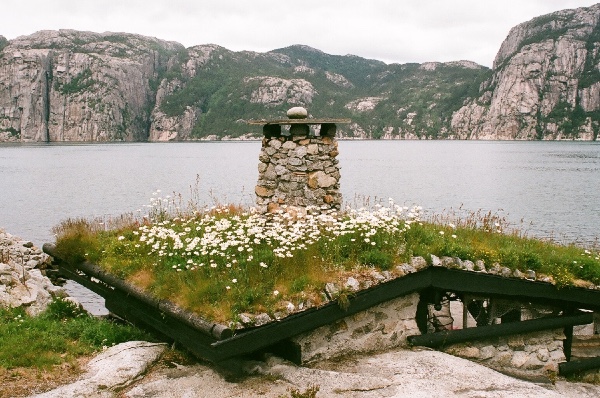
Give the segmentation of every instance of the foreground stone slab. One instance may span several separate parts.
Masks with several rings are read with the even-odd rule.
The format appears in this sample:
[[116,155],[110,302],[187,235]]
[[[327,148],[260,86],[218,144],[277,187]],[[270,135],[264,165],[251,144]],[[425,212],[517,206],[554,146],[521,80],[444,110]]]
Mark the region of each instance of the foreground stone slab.
[[274,398],[289,395],[290,388],[302,392],[315,385],[320,386],[316,397],[359,398],[456,396],[473,397],[511,397],[515,398],[540,397],[600,397],[600,386],[560,381],[555,384],[536,384],[513,378],[469,361],[436,351],[424,350],[397,350],[370,356],[348,357],[343,360],[323,362],[311,368],[298,366],[273,356],[262,362],[247,362],[246,370],[256,375],[235,383],[227,381],[217,372],[205,365],[179,366],[154,372],[121,393],[121,397],[134,398],[150,397],[163,398],[178,396],[185,397],[259,397]]
[[59,398],[68,397],[73,398],[112,397],[115,391],[123,388],[130,384],[144,374],[153,363],[158,359],[165,349],[167,345],[140,341],[133,341],[120,344],[109,348],[87,364],[88,371],[77,382],[34,396],[40,398]]

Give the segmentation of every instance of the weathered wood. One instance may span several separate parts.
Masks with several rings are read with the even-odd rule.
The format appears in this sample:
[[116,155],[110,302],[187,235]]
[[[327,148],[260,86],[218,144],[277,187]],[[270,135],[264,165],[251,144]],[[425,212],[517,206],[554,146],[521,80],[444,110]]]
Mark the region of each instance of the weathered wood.
[[419,335],[409,336],[407,340],[411,345],[418,346],[424,346],[434,348],[441,347],[453,344],[496,337],[527,333],[538,331],[555,329],[570,326],[588,324],[593,321],[593,313],[579,313],[574,315],[533,319],[531,320],[494,325],[482,326],[457,330],[450,330],[434,333]]
[[517,301],[534,302],[561,307],[583,308],[600,312],[600,290],[595,290],[570,286],[558,287],[549,283],[517,278],[508,278],[496,275],[439,267],[429,267],[424,271],[431,273],[432,287],[440,290],[475,294],[490,297],[506,297]]
[[211,343],[218,340],[168,315],[156,310],[156,309],[128,296],[119,293],[106,299],[105,305],[107,309],[139,326],[156,330],[161,333],[182,344],[185,348],[198,357],[214,362],[217,362],[221,360],[219,353],[211,348]]
[[571,360],[591,358],[594,357],[600,357],[600,335],[574,335],[571,348]]
[[595,369],[600,369],[600,357],[591,358],[559,363],[559,374],[565,376],[573,374],[578,372]]
[[314,125],[331,123],[336,124],[346,124],[351,123],[351,119],[340,119],[323,118],[319,119],[274,119],[268,120],[264,119],[254,120],[250,120],[246,121],[247,124],[254,125],[284,125],[303,124]]

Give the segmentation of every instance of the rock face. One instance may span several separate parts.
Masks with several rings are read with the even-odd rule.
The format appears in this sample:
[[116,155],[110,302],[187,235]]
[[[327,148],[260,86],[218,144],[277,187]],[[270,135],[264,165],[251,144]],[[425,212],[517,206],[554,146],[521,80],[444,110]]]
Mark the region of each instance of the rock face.
[[36,396],[40,398],[53,398],[70,397],[74,398],[107,397],[116,396],[115,391],[121,390],[143,375],[152,364],[159,359],[166,348],[164,344],[151,343],[142,341],[130,341],[109,348],[90,361],[86,366],[87,372],[75,383],[69,384]]
[[66,294],[63,289],[52,284],[46,276],[42,274],[42,270],[48,263],[48,256],[30,242],[18,238],[10,234],[0,230],[0,307],[23,307],[29,315],[34,316],[43,311],[54,297],[65,297]]
[[478,139],[568,139],[597,140],[600,119],[600,4],[587,8],[561,11],[536,18],[513,28],[503,43],[494,62],[493,75],[481,85],[479,96],[453,114],[452,129],[459,138]]
[[492,70],[469,61],[390,64],[349,55],[343,56],[330,55],[306,46],[297,45],[262,53],[246,51],[234,52],[216,45],[201,45],[185,48],[180,44],[132,34],[82,32],[69,30],[43,31],[8,41],[0,36],[0,141],[170,141],[175,140],[260,138],[260,133],[244,123],[249,119],[272,119],[293,106],[310,107],[316,118],[331,115],[350,118],[354,122],[337,130],[337,138],[377,139],[596,139],[600,128],[600,4],[592,7],[561,11],[536,18],[513,28],[499,50]]
[[[235,382],[228,381],[214,369],[204,364],[192,364],[182,365],[172,362],[167,366],[151,366],[156,357],[151,354],[156,349],[149,345],[125,343],[114,347],[101,354],[87,367],[88,371],[80,381],[35,397],[125,397],[130,398],[217,397],[273,398],[285,396],[300,396],[314,386],[318,387],[317,397],[329,397],[348,398],[365,397],[372,398],[449,396],[486,397],[569,397],[578,398],[597,397],[600,392],[600,386],[558,380],[555,384],[533,383],[513,378],[469,361],[436,351],[415,349],[411,350],[395,350],[364,356],[353,356],[341,361],[325,362],[312,367],[300,367],[276,357],[270,356],[263,361],[244,362],[244,369],[252,375]],[[150,366],[149,375],[141,373]],[[125,380],[125,376],[139,379]]]
[[152,87],[162,70],[166,69],[179,50],[184,50],[182,45],[141,36],[127,34],[97,33],[61,30],[57,31],[43,31],[8,42],[0,54],[0,141],[139,141],[148,139],[148,115],[155,103],[155,91]]

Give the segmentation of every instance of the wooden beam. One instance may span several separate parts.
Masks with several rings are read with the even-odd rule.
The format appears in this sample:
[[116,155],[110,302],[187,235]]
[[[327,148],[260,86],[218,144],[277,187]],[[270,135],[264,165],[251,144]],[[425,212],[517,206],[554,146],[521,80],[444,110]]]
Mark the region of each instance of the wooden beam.
[[579,372],[594,369],[600,369],[600,357],[594,357],[596,358],[591,358],[559,363],[559,374],[565,376],[573,374]]
[[428,334],[409,336],[407,341],[414,346],[424,346],[434,348],[447,346],[453,344],[496,337],[562,328],[568,326],[588,324],[593,321],[593,313],[579,313],[575,315],[554,317],[541,318],[517,322],[512,322],[503,324],[483,326],[457,330],[451,330]]
[[558,287],[549,283],[518,278],[509,278],[496,275],[475,272],[455,269],[448,269],[444,267],[430,267],[423,271],[431,273],[432,287],[442,290],[455,292],[475,294],[490,297],[499,296],[527,302],[537,302],[545,304],[554,304],[560,307],[582,308],[600,311],[600,290],[595,290],[570,286]]
[[[93,277],[114,288],[114,291],[105,292],[105,299],[107,299],[116,291],[120,291],[126,294],[131,301],[134,298],[152,308],[154,308],[161,312],[168,313],[175,318],[188,325],[210,336],[220,339],[228,338],[233,335],[233,331],[227,326],[208,321],[194,314],[184,310],[168,300],[160,300],[146,293],[139,288],[127,282],[108,273],[98,266],[87,262],[80,263],[76,267],[67,265],[61,262],[59,268],[65,268],[73,273],[82,272],[88,277]],[[45,252],[55,257],[55,249],[47,244],[44,245]]]

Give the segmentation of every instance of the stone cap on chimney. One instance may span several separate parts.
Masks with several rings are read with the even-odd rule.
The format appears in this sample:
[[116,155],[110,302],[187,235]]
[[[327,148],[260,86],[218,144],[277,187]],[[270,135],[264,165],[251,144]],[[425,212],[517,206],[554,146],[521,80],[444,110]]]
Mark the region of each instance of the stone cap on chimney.
[[290,125],[301,124],[312,125],[337,123],[342,124],[352,123],[350,119],[319,118],[308,118],[308,113],[306,109],[302,107],[293,107],[287,111],[288,118],[283,119],[273,119],[269,120],[265,119],[253,120],[248,120],[246,124],[255,125]]

